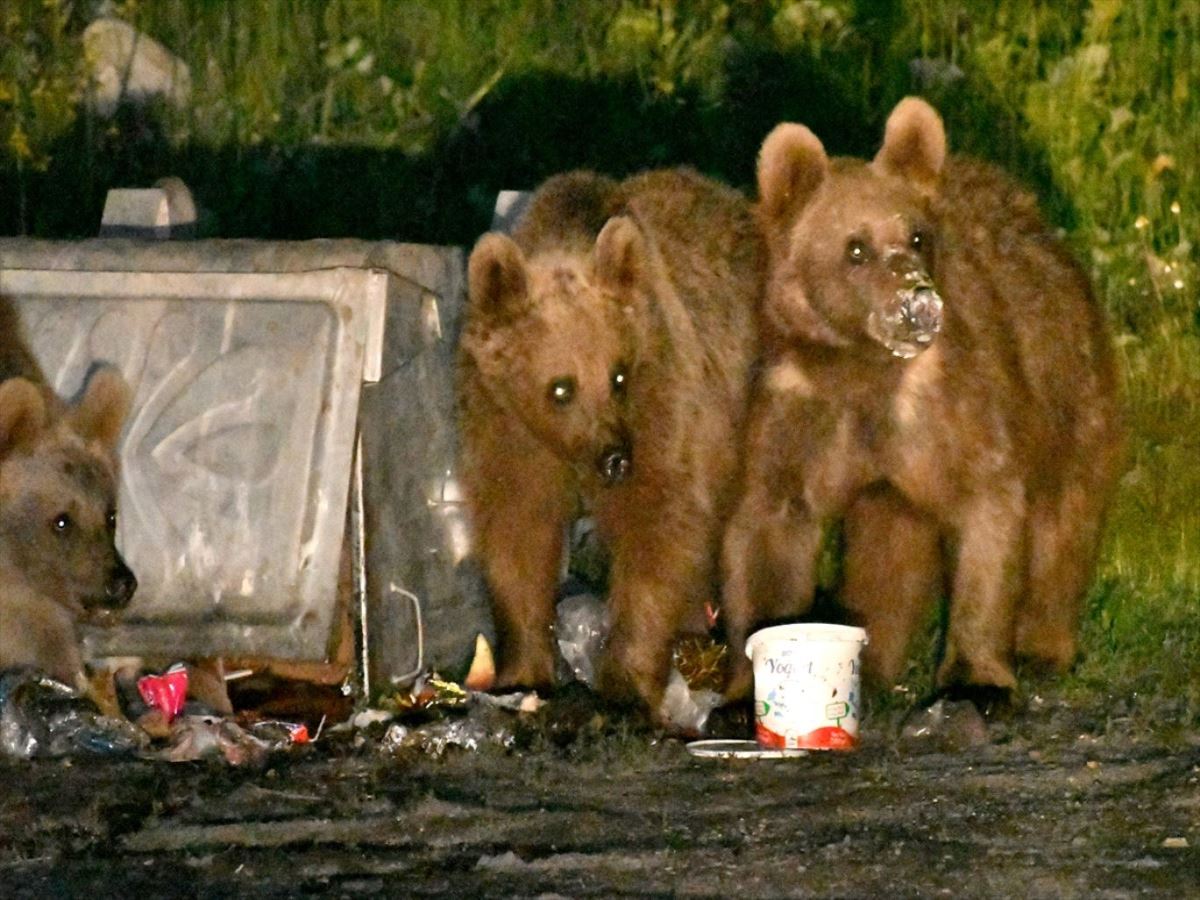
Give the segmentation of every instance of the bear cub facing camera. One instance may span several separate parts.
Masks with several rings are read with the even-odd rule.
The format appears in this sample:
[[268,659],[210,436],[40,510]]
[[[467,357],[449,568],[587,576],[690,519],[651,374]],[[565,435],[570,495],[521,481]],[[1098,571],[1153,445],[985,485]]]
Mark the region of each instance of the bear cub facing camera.
[[499,634],[498,686],[546,686],[554,681],[555,655],[553,624],[566,526],[584,510],[592,515],[609,556],[611,630],[597,680],[602,694],[640,702],[657,714],[670,669],[673,640],[681,631],[704,629],[704,603],[716,597],[721,528],[731,505],[750,366],[756,350],[756,317],[764,258],[750,204],[740,195],[689,170],[663,170],[619,182],[584,171],[556,176],[541,186],[512,238],[494,232],[481,238],[469,259],[469,308],[460,347],[459,390],[464,483]]
[[[1090,583],[1104,511],[1122,461],[1122,430],[1118,380],[1106,325],[1084,274],[1041,218],[1033,198],[992,166],[948,156],[941,117],[924,101],[909,97],[892,110],[875,160],[829,159],[817,137],[801,125],[782,124],[766,138],[759,159],[760,216],[770,259],[764,306],[765,367],[749,417],[745,489],[724,542],[725,616],[735,648],[758,623],[804,615],[811,604],[822,529],[841,520],[846,543],[841,599],[853,619],[867,628],[866,672],[888,682],[901,675],[909,639],[944,588],[949,592],[949,617],[937,683],[945,693],[1002,701],[1015,685],[1014,660],[1023,656],[1062,670],[1073,662],[1082,596]],[[732,694],[746,692],[751,673],[736,652]]]
[[85,618],[126,606],[138,583],[115,546],[117,479],[117,444],[130,399],[127,384],[115,370],[100,369],[91,377],[80,401],[68,407],[43,385],[27,353],[6,347],[1,354],[7,376],[16,370],[30,377],[9,377],[0,384],[0,668],[32,666],[71,686],[83,687],[83,664],[76,625]]

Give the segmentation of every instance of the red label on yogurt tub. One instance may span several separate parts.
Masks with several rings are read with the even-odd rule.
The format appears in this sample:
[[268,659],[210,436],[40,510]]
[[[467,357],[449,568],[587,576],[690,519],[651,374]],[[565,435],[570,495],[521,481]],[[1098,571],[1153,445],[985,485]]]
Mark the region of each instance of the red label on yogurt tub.
[[772,749],[809,749],[832,750],[854,750],[858,743],[857,737],[841,727],[835,726],[822,727],[800,736],[788,738],[772,731],[761,723],[756,722],[756,740],[760,747]]

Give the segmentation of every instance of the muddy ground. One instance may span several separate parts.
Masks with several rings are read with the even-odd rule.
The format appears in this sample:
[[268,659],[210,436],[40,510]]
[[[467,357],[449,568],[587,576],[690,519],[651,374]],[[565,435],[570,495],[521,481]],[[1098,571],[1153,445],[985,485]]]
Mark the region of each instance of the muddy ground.
[[902,709],[868,715],[859,752],[781,760],[702,760],[690,756],[684,746],[605,713],[549,708],[531,718],[508,713],[488,720],[516,746],[430,752],[385,749],[382,726],[276,754],[261,768],[123,760],[0,762],[0,897],[289,897],[306,895],[416,897],[1077,897],[1200,896],[1200,731],[1191,726],[1151,729],[1120,700],[1074,705],[1060,698],[1034,698],[1017,717],[988,724],[985,736],[902,737]]

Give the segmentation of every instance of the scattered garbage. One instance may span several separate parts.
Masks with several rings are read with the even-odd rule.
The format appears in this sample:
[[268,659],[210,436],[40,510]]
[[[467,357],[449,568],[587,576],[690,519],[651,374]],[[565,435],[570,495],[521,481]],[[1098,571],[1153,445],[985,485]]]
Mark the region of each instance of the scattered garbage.
[[907,751],[957,752],[989,743],[987,723],[975,704],[967,700],[952,701],[946,698],[941,698],[927,707],[912,710],[901,727],[900,744]]
[[[234,718],[224,691],[206,683],[205,668],[178,663],[160,672],[144,672],[136,662],[126,661],[114,669],[92,677],[86,694],[31,668],[14,668],[0,673],[0,754],[21,759],[91,755],[124,755],[175,762],[211,758],[236,766],[264,764],[271,752],[315,740],[304,723],[258,717],[251,711]],[[189,685],[198,685],[208,702],[189,696]]]
[[725,685],[727,648],[725,644],[717,642],[707,635],[685,635],[676,640],[673,657],[674,665],[691,689],[720,693]]
[[[427,670],[408,688],[377,699],[375,708],[355,709],[355,697],[344,685],[296,682],[251,661],[246,668],[227,674],[220,660],[177,662],[170,666],[150,665],[140,658],[111,659],[91,676],[85,694],[36,672],[21,669],[0,674],[0,754],[22,758],[90,753],[128,754],[139,758],[172,762],[215,760],[231,766],[262,766],[274,752],[285,752],[318,741],[328,721],[330,733],[351,734],[357,747],[376,739],[384,752],[412,751],[438,756],[453,748],[476,751],[486,747],[513,748],[529,723],[521,717],[539,712],[546,702],[535,692],[494,693],[496,673],[492,646],[479,634],[471,667],[461,684]],[[720,704],[724,648],[703,636],[679,641],[660,716],[677,734],[702,735],[710,712]],[[559,682],[578,682],[581,697],[590,697],[609,627],[608,605],[598,595],[580,590],[560,603],[556,632],[560,653]],[[571,709],[545,723],[552,741],[565,729],[606,727],[605,711],[567,702]]]
[[382,698],[379,703],[383,709],[389,710],[395,715],[419,710],[426,711],[444,710],[467,706],[473,694],[457,683],[442,679],[435,673],[430,673],[418,678],[411,689]]
[[[486,746],[511,748],[515,742],[517,714],[536,712],[545,702],[534,692],[522,692],[500,695],[471,690],[430,673],[418,679],[411,689],[380,699],[380,708],[361,711],[350,719],[345,726],[336,726],[335,730],[368,728],[381,722],[390,722],[381,741],[381,748],[386,752],[415,749],[438,757],[451,747],[474,751]],[[491,654],[485,639],[476,651]]]
[[165,748],[151,756],[170,762],[180,762],[207,759],[221,760],[232,766],[249,766],[256,768],[264,766],[272,748],[272,744],[246,731],[232,721],[216,717],[184,715],[179,717],[172,725],[169,742]]
[[140,750],[149,744],[148,735],[126,720],[102,714],[94,703],[81,697],[75,689],[31,668],[9,669],[0,675],[0,749],[5,755],[23,759],[77,755],[120,755]]
[[137,689],[144,703],[161,711],[169,725],[182,709],[187,696],[188,682],[188,671],[182,663],[177,663],[160,675],[145,675],[137,680]]
[[708,718],[712,711],[724,701],[720,693],[707,689],[693,690],[677,668],[671,672],[660,710],[661,718],[674,729],[686,735],[703,735]]
[[[697,735],[703,733],[709,714],[724,701],[720,693],[724,675],[724,647],[705,636],[686,636],[677,643],[673,658],[674,665],[659,712],[661,720],[673,730],[684,734]],[[608,607],[603,599],[591,593],[579,593],[565,598],[558,603],[555,632],[560,654],[560,680],[575,679],[592,687],[595,682],[597,661],[602,653],[610,625]]]
[[[160,672],[154,671],[147,672],[141,660],[129,659],[104,672],[122,715],[143,730],[154,740],[170,739],[174,721],[179,715],[222,717],[232,716],[233,709],[223,684],[201,665],[177,663]],[[93,677],[91,686],[93,694],[108,691],[100,677]]]
[[290,744],[305,744],[315,741],[318,737],[310,737],[307,726],[303,723],[296,723],[277,720],[262,720],[253,723],[250,727],[251,733],[275,746],[286,746]]
[[610,625],[608,606],[602,598],[590,593],[579,593],[565,598],[558,603],[555,627],[555,634],[560,655],[559,675],[560,681],[573,679],[593,687],[596,679],[595,662],[601,654]]
[[392,724],[387,730],[382,741],[382,748],[387,751],[394,751],[413,748],[434,756],[441,756],[448,747],[455,747],[474,752],[487,744],[510,749],[516,740],[513,730],[479,718],[467,716],[411,728],[399,723]]

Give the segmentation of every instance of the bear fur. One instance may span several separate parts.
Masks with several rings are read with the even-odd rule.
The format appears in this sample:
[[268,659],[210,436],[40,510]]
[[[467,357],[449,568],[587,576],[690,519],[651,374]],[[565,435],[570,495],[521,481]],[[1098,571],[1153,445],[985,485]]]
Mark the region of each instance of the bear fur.
[[45,384],[45,379],[39,364],[23,338],[23,330],[17,310],[9,299],[0,296],[0,382],[15,377],[23,377],[40,384]]
[[[844,522],[845,552],[841,599],[853,620],[869,632],[864,669],[883,682],[901,675],[911,635],[945,587],[950,610],[936,685],[946,693],[1005,699],[1015,684],[1014,659],[1024,656],[1061,670],[1074,661],[1081,601],[1092,575],[1104,512],[1121,465],[1123,432],[1118,376],[1104,319],[1083,271],[1040,217],[1035,200],[996,167],[947,155],[942,120],[926,102],[908,97],[889,116],[882,148],[871,162],[827,157],[819,140],[803,125],[781,124],[765,140],[758,163],[759,214],[770,258],[764,309],[764,368],[748,423],[744,490],[724,543],[724,612],[735,649],[757,624],[804,615],[813,601],[815,564],[825,526]],[[730,694],[745,694],[751,678],[748,667],[736,651]]]
[[[72,686],[86,688],[76,625],[81,619],[125,607],[136,588],[136,580],[114,543],[117,487],[117,444],[130,399],[128,386],[116,370],[100,369],[91,377],[81,399],[74,406],[63,403],[44,383],[28,349],[19,344],[19,332],[12,328],[0,338],[0,359],[6,379],[0,385],[0,669],[30,665]],[[15,324],[10,305],[0,301],[0,312]]]
[[459,381],[462,471],[478,551],[491,593],[499,641],[498,686],[543,686],[553,683],[556,653],[553,628],[567,524],[584,512],[591,514],[611,560],[609,602],[612,626],[598,678],[600,691],[617,699],[640,701],[657,714],[669,672],[674,638],[683,630],[704,629],[704,604],[716,598],[721,529],[733,499],[740,433],[745,415],[765,257],[750,204],[740,194],[688,170],[660,170],[619,182],[585,171],[556,176],[541,186],[511,238],[494,232],[481,237],[469,259],[469,305],[460,346]]

